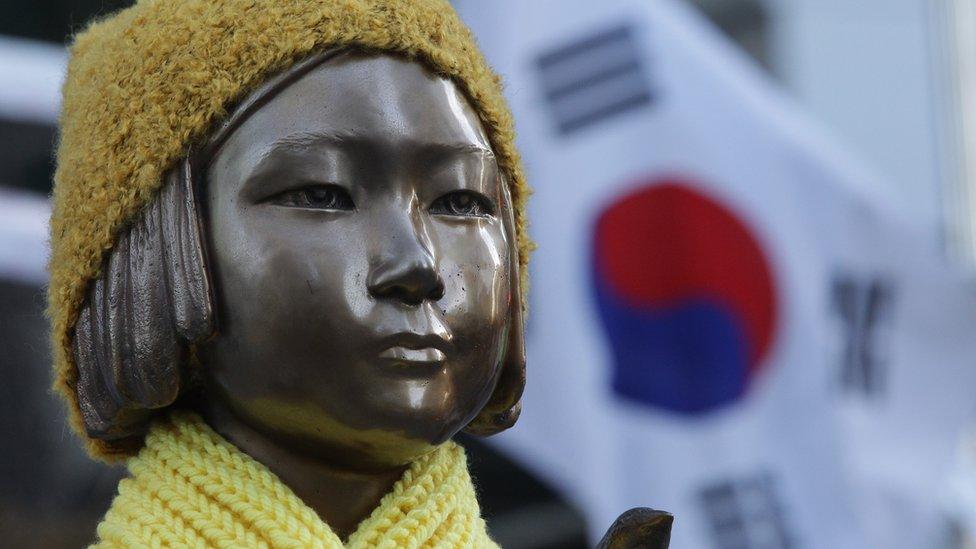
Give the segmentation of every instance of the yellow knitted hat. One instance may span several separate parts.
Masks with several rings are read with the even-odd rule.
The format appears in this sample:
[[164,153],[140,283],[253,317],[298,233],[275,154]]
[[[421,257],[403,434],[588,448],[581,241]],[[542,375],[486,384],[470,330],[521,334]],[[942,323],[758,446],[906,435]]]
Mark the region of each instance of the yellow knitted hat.
[[[85,437],[75,389],[78,377],[71,350],[74,328],[90,282],[96,278],[119,232],[158,194],[165,171],[227,114],[227,109],[270,76],[313,53],[330,47],[351,46],[406,55],[453,80],[468,97],[483,122],[501,167],[511,185],[515,208],[522,282],[525,288],[529,243],[524,212],[528,190],[514,142],[513,124],[496,75],[488,68],[472,36],[446,0],[140,0],[136,5],[96,22],[74,40],[64,88],[52,212],[49,302],[55,370],[55,388],[69,404],[72,427]],[[90,453],[104,458],[118,451],[100,441],[89,440]]]

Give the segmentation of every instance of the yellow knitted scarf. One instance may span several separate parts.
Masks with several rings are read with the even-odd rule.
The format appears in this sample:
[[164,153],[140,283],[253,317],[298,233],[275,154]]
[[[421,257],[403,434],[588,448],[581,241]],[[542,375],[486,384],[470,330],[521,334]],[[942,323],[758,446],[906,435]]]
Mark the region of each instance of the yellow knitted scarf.
[[99,540],[93,547],[153,547],[368,548],[467,548],[498,547],[488,536],[480,512],[462,448],[451,441],[412,464],[370,516],[362,522],[344,545],[338,536],[273,473],[219,436],[198,415],[175,411],[168,420],[157,423],[150,432],[141,453],[127,462],[132,477],[121,481],[111,508],[97,529]]

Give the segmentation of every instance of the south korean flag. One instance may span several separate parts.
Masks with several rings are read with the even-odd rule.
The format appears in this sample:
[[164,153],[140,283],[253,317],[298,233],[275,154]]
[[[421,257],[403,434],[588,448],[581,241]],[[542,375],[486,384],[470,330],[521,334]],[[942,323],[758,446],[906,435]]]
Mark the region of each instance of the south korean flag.
[[599,537],[618,514],[633,506],[651,506],[675,513],[674,548],[908,548],[936,546],[943,531],[938,499],[957,437],[976,409],[976,292],[970,282],[946,268],[939,255],[887,201],[884,184],[839,151],[739,52],[686,5],[670,0],[495,0],[454,2],[505,83],[529,177],[535,191],[530,206],[531,233],[540,246],[531,268],[528,382],[520,424],[496,439],[500,447],[558,486],[588,514],[591,534]]

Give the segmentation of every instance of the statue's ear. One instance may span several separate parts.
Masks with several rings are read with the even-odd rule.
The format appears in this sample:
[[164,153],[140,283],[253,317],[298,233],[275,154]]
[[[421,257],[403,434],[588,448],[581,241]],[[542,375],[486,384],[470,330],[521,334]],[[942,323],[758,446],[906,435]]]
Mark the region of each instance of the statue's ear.
[[76,392],[88,436],[104,440],[121,440],[141,433],[153,410],[172,404],[180,394],[189,346],[210,336],[213,329],[213,310],[201,230],[201,215],[195,195],[190,160],[183,159],[165,175],[162,189],[125,230],[118,235],[98,277],[91,284],[74,330],[73,357],[78,373]]
[[464,430],[469,433],[480,436],[488,436],[496,434],[513,426],[519,417],[521,410],[521,398],[524,388],[526,376],[526,363],[524,329],[524,312],[517,236],[514,219],[514,208],[508,184],[503,178],[502,207],[507,238],[509,245],[510,269],[510,317],[506,348],[501,365],[496,386],[490,398],[479,414]]

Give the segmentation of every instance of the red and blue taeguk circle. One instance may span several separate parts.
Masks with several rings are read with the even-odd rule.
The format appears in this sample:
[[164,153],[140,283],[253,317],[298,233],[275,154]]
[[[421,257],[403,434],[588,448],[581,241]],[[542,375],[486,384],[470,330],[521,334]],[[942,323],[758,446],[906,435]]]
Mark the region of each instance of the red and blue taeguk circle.
[[654,407],[685,414],[704,413],[734,402],[745,393],[762,368],[773,341],[777,310],[774,282],[766,256],[747,225],[723,205],[695,189],[694,185],[678,180],[647,181],[606,207],[598,216],[593,239],[593,286],[601,320],[614,356],[613,390],[620,396]]

